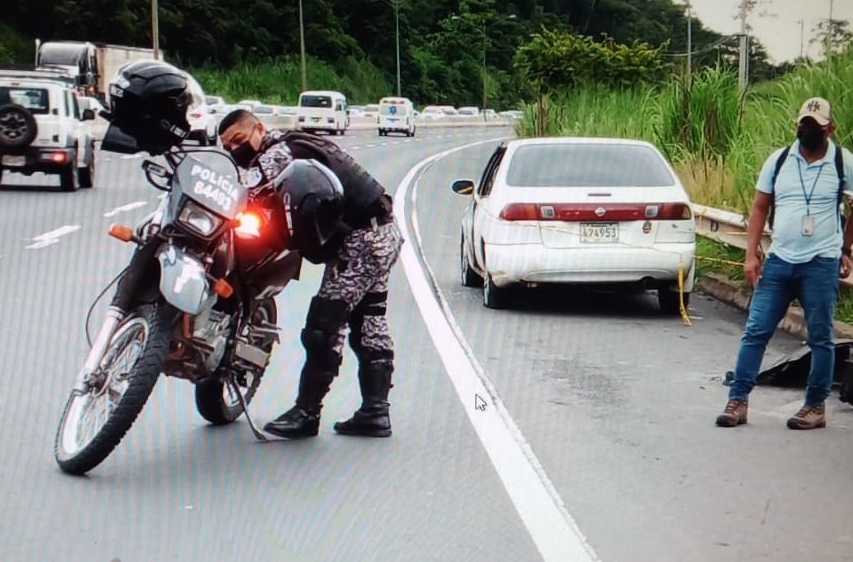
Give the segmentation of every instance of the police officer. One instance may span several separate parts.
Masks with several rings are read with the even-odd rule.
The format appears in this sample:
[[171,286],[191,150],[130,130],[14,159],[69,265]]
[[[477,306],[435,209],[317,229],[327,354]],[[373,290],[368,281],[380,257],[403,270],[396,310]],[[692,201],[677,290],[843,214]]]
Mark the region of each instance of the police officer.
[[362,398],[361,406],[350,419],[335,424],[333,429],[340,434],[385,437],[391,436],[388,398],[394,366],[394,352],[386,318],[386,305],[390,272],[398,258],[403,236],[394,221],[391,200],[381,184],[334,143],[317,136],[301,132],[268,131],[252,113],[237,109],[223,118],[218,129],[222,144],[241,169],[242,181],[249,188],[271,184],[282,198],[287,211],[291,246],[311,262],[326,264],[319,292],[312,298],[301,338],[306,354],[295,405],[264,427],[265,431],[287,438],[313,437],[318,434],[322,402],[339,370],[346,333],[349,326],[349,343],[358,360],[358,377]]

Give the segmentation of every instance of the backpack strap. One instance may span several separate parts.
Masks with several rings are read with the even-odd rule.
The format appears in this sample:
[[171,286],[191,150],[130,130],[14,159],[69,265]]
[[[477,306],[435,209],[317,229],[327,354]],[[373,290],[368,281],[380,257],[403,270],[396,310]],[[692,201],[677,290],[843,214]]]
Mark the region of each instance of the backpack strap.
[[776,161],[773,174],[771,180],[771,185],[773,189],[771,196],[772,198],[769,212],[768,223],[770,229],[772,230],[775,216],[775,207],[774,203],[775,199],[775,186],[778,175],[788,156],[791,148],[790,146],[786,146],[780,154]]
[[840,145],[836,144],[835,149],[835,156],[834,161],[839,183],[838,194],[840,203],[843,199],[843,193],[846,183],[846,179],[844,171],[843,151]]
[[844,168],[843,152],[840,145],[836,143],[835,150],[835,156],[834,160],[836,171],[838,178],[838,189],[837,206],[839,214],[840,223],[840,227],[842,231],[846,228],[846,220],[843,209],[844,195],[844,191],[846,184],[846,180]]

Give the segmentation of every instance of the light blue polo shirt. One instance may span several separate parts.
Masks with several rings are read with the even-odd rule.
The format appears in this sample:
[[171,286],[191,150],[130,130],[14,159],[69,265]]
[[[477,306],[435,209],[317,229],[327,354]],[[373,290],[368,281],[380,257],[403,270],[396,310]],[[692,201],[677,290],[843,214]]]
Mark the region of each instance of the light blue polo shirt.
[[[799,141],[795,141],[776,178],[774,203],[775,211],[771,246],[768,251],[789,263],[805,263],[817,256],[835,258],[840,258],[843,236],[838,207],[838,177],[835,167],[835,144],[830,140],[826,155],[818,161],[808,164],[799,151]],[[772,177],[776,162],[784,148],[775,151],[764,163],[757,182],[756,190],[773,195]],[[853,153],[842,148],[847,191],[853,188]],[[807,213],[814,217],[813,235],[803,236],[803,218]]]

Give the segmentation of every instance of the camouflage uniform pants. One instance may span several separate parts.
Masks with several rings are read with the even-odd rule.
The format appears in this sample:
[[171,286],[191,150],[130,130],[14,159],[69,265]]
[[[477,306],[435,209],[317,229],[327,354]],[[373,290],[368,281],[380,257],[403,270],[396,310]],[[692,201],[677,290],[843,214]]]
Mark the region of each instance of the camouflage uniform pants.
[[[393,357],[393,340],[390,335],[385,312],[390,272],[398,258],[403,241],[401,232],[393,220],[387,224],[369,227],[353,231],[346,238],[335,259],[327,263],[318,294],[319,298],[346,303],[349,319],[350,345],[360,360],[364,352],[376,356]],[[341,324],[332,338],[332,351],[340,357],[348,329],[347,324]]]

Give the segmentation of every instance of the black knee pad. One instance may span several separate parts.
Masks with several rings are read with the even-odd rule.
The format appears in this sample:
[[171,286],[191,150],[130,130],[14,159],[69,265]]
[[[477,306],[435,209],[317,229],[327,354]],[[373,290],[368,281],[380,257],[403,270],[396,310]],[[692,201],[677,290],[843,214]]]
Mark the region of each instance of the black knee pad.
[[340,358],[333,350],[333,341],[341,326],[345,324],[347,317],[347,306],[344,301],[313,297],[310,305],[305,327],[301,333],[301,341],[307,353],[309,361],[314,360],[319,361],[325,365],[333,362],[340,365]]
[[367,293],[354,309],[350,316],[349,322],[350,326],[349,342],[351,347],[358,357],[361,354],[363,349],[361,342],[363,334],[363,325],[366,316],[385,316],[387,308],[387,292],[375,292],[371,293]]

